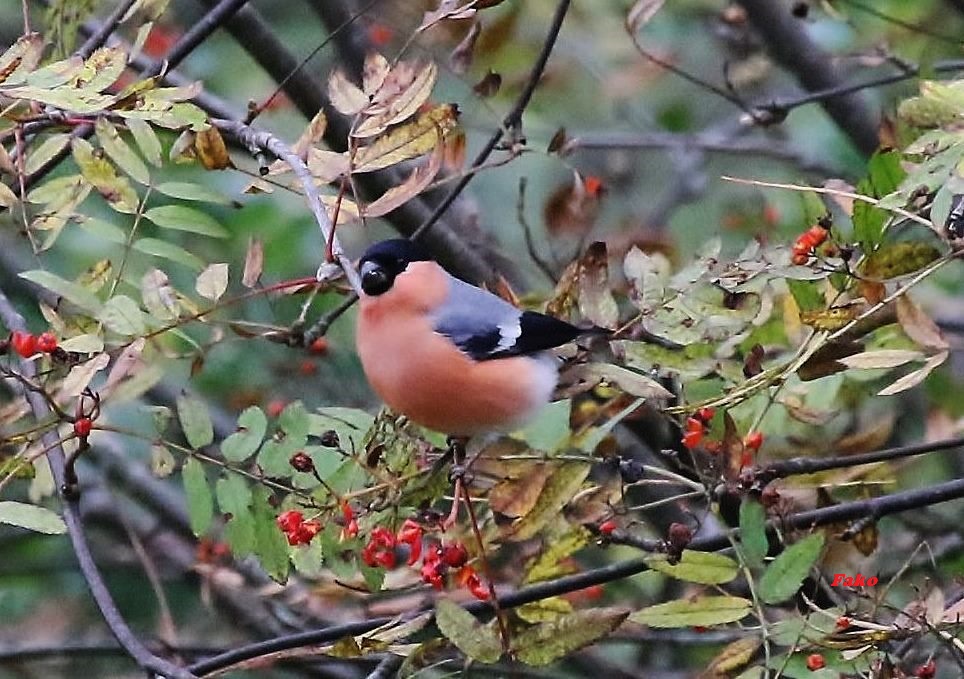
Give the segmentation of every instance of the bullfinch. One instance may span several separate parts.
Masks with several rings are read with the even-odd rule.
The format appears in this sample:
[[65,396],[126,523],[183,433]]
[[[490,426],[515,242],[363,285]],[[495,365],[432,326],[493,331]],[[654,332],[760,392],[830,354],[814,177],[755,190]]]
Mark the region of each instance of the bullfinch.
[[357,349],[367,380],[388,406],[415,422],[436,431],[462,437],[492,431],[513,431],[534,417],[551,399],[558,380],[558,359],[548,351],[587,332],[562,320],[531,311],[522,311],[497,296],[451,276],[416,243],[403,239],[381,241],[368,249],[359,262],[362,292],[356,330]]

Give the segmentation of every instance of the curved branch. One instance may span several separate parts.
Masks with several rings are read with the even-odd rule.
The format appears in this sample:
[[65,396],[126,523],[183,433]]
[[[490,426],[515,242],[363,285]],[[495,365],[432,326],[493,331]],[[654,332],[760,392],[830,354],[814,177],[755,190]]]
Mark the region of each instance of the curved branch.
[[[131,658],[142,668],[171,679],[195,679],[196,675],[154,654],[143,645],[127,624],[117,607],[103,579],[89,548],[80,514],[78,498],[68,494],[62,494],[63,518],[67,527],[72,546],[84,578],[101,613],[112,633]],[[48,451],[47,456],[56,485],[59,489],[65,482],[65,454],[56,431],[52,429],[43,434],[42,442]],[[0,318],[10,330],[26,330],[26,325],[23,318],[10,303],[0,290]],[[51,411],[46,400],[38,393],[27,390],[25,396],[36,421],[43,421],[50,417]],[[34,363],[27,361],[20,361],[22,374],[28,379],[33,379],[37,376]]]

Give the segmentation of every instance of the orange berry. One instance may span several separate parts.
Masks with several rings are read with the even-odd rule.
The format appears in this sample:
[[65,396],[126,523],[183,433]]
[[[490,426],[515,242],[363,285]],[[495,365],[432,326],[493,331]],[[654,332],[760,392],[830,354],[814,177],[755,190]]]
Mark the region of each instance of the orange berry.
[[685,433],[682,439],[683,444],[687,449],[692,449],[699,445],[703,437],[703,431],[691,431]]

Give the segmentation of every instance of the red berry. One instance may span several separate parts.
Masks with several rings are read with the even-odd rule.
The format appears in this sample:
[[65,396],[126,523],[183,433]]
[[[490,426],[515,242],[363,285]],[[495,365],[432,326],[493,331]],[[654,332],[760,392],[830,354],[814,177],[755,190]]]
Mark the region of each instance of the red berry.
[[703,433],[705,429],[705,425],[703,421],[697,417],[690,417],[686,419],[686,424],[685,431],[688,433],[692,432],[696,432]]
[[28,358],[36,354],[38,350],[36,337],[30,333],[19,331],[14,331],[11,335],[10,342],[16,352],[23,358]]
[[352,518],[347,523],[343,530],[343,537],[353,538],[357,536],[359,531],[359,527],[356,519]]
[[697,633],[704,633],[708,631],[708,627],[700,625],[696,625],[692,627],[692,630]]
[[757,452],[762,445],[765,436],[759,431],[749,433],[745,438],[744,443],[745,447]]
[[936,674],[936,662],[931,658],[930,660],[916,668],[914,675],[920,679],[932,679]]
[[703,431],[690,431],[685,433],[682,439],[682,442],[685,447],[689,449],[693,449],[698,446],[703,437]]
[[314,463],[311,457],[304,451],[298,451],[289,458],[289,463],[296,471],[303,472],[311,472],[314,468]]
[[266,411],[269,417],[276,418],[281,414],[287,405],[285,401],[278,399],[276,399],[269,402],[266,407]]
[[465,565],[468,559],[468,553],[466,547],[460,542],[454,542],[443,546],[442,551],[442,562],[446,565],[453,568],[460,568]]
[[586,193],[591,197],[595,198],[600,196],[605,190],[605,186],[603,182],[599,177],[590,175],[585,178],[583,183]]
[[745,450],[741,453],[740,460],[740,469],[752,467],[753,463],[753,458],[751,450]]
[[851,622],[849,618],[845,616],[841,616],[837,618],[835,624],[835,628],[839,630],[845,630],[850,626]]
[[715,415],[715,408],[705,407],[696,412],[696,416],[699,420],[705,424],[709,424]]
[[821,669],[826,665],[824,657],[818,653],[808,655],[806,662],[807,668],[811,671],[815,671]]
[[308,352],[317,355],[323,355],[327,354],[329,348],[329,344],[327,339],[323,337],[319,337],[312,342],[308,347]]
[[383,24],[375,23],[368,27],[368,36],[373,45],[377,47],[382,47],[386,45],[392,40],[393,34],[393,30],[389,27]]
[[781,497],[778,489],[772,485],[768,485],[763,490],[761,494],[761,502],[765,508],[769,508],[775,506],[779,501]]
[[821,245],[827,238],[828,232],[825,228],[819,225],[814,225],[805,233],[814,247]]
[[80,438],[85,438],[89,436],[92,430],[92,422],[90,418],[82,417],[76,420],[73,425],[73,430],[75,435]]
[[299,369],[300,375],[307,376],[311,376],[317,373],[318,367],[311,359],[306,359],[300,362]]
[[686,547],[692,539],[693,535],[692,529],[685,524],[675,522],[670,525],[667,535],[668,542],[676,551],[680,551]]
[[810,257],[808,253],[797,253],[795,251],[791,258],[792,263],[796,265],[804,265],[808,263]]
[[295,510],[289,510],[280,514],[276,519],[276,523],[283,532],[287,533],[293,531],[304,522],[304,518],[302,512]]
[[600,524],[598,529],[600,533],[607,536],[612,534],[617,527],[616,522],[611,519]]
[[38,350],[44,353],[51,353],[58,347],[58,341],[56,335],[50,332],[44,332],[37,339],[37,346]]

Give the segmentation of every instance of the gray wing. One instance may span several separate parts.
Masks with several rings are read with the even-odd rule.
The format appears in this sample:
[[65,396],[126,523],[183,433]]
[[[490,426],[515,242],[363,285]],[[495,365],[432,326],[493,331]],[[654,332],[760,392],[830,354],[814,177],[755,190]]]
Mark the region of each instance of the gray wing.
[[436,332],[446,336],[464,352],[476,360],[480,360],[535,353],[569,342],[581,334],[582,330],[563,321],[538,313],[520,310],[495,295],[450,276],[449,281],[449,293],[445,303],[432,315]]
[[449,281],[449,293],[445,302],[433,315],[435,330],[448,338],[464,352],[478,360],[495,357],[511,349],[521,334],[521,311],[495,295],[450,276]]

